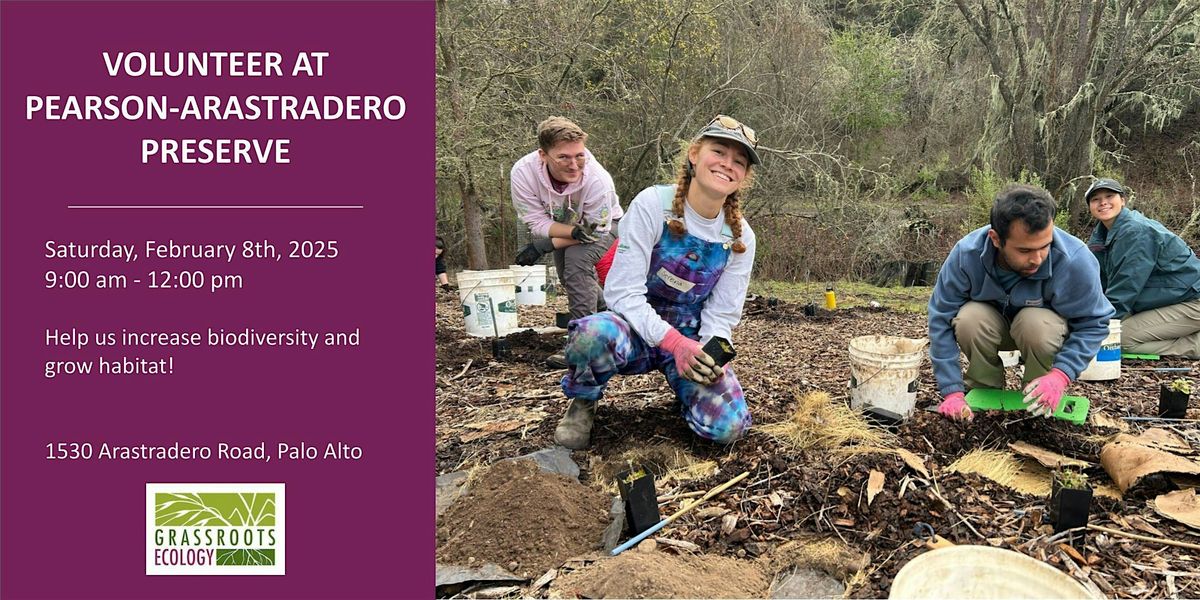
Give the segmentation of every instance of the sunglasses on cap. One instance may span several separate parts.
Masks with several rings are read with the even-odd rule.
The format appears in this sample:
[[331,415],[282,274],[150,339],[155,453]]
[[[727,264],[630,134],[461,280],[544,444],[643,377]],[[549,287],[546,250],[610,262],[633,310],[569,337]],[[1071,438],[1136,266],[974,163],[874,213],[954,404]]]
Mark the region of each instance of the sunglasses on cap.
[[758,141],[756,133],[752,128],[732,117],[718,114],[707,126],[717,125],[724,129],[731,131],[740,131],[745,138],[752,146],[757,147]]

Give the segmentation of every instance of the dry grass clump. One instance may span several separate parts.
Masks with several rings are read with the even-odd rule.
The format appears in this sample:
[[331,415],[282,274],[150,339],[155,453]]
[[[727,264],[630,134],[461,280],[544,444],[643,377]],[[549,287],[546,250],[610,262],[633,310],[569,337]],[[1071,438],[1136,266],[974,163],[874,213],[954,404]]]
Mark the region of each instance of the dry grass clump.
[[975,450],[963,456],[948,467],[949,472],[977,474],[1020,493],[1037,496],[1049,495],[1051,472],[1033,460],[1023,460],[1008,452],[995,450]]
[[633,448],[611,458],[594,457],[589,468],[594,475],[593,483],[602,490],[614,495],[618,494],[618,488],[616,484],[616,474],[628,468],[632,464],[645,469],[654,476],[656,487],[660,490],[667,489],[670,485],[692,480],[710,477],[717,471],[717,464],[713,461],[702,461],[675,446],[663,443]]
[[821,539],[804,539],[789,541],[776,548],[767,560],[769,570],[775,573],[797,567],[808,567],[821,570],[845,583],[849,582],[866,567],[869,557],[835,538],[823,538]]
[[[1035,496],[1048,496],[1051,490],[1052,474],[1050,470],[1033,460],[1024,460],[1007,452],[992,450],[976,450],[965,455],[947,467],[947,472],[974,473],[1020,493]],[[1110,484],[1103,483],[1092,486],[1095,495],[1118,499],[1122,497],[1120,491]]]
[[974,473],[1010,488],[1020,473],[1023,462],[1009,452],[996,450],[974,450],[964,455],[949,466],[947,470],[953,473]]
[[783,422],[768,424],[757,429],[762,432],[798,449],[805,450],[816,449],[850,454],[883,451],[894,443],[893,437],[879,429],[871,427],[861,415],[843,403],[832,401],[828,393],[817,390],[797,397],[797,409],[791,419]]

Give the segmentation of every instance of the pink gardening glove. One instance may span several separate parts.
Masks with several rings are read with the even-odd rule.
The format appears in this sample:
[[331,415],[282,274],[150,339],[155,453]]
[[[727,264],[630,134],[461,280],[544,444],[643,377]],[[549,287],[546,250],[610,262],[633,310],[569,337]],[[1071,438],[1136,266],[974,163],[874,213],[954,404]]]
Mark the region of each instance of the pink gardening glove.
[[973,420],[973,413],[965,401],[965,397],[964,393],[960,391],[951,393],[945,396],[938,408],[938,412],[944,416],[956,420]]
[[1038,416],[1050,417],[1057,409],[1070,381],[1066,374],[1058,368],[1052,368],[1048,373],[1031,381],[1024,389],[1025,395],[1023,399],[1028,411]]
[[718,378],[719,372],[714,360],[703,351],[699,342],[688,338],[672,327],[660,343],[659,346],[673,355],[677,372],[687,378],[703,385],[709,385]]

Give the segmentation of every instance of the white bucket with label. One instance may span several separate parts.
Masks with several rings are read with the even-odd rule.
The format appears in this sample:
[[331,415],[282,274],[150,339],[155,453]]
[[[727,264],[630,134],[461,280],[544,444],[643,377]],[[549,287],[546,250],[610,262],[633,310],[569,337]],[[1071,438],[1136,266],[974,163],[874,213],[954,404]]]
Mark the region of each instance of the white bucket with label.
[[1118,379],[1120,375],[1121,363],[1121,321],[1117,319],[1110,319],[1109,326],[1109,334],[1102,343],[1099,352],[1086,369],[1079,375],[1078,379],[1086,381],[1105,381]]
[[1045,563],[1029,556],[1011,550],[977,545],[959,545],[930,551],[914,558],[904,565],[896,575],[889,590],[889,600],[916,599],[940,600],[945,598],[978,599],[1079,599],[1100,598],[1068,575]]
[[546,265],[538,265],[527,266],[511,265],[509,268],[514,275],[516,288],[516,298],[518,305],[533,305],[540,306],[545,304],[546,298],[546,284],[547,274]]
[[516,330],[518,326],[517,301],[515,291],[515,277],[510,269],[480,271],[462,271],[457,274],[457,280],[467,334],[480,337],[502,337]]
[[905,417],[910,416],[915,406],[920,367],[928,340],[879,335],[855,337],[849,343],[850,367],[851,371],[850,388],[851,407],[857,410],[868,408],[880,408]]

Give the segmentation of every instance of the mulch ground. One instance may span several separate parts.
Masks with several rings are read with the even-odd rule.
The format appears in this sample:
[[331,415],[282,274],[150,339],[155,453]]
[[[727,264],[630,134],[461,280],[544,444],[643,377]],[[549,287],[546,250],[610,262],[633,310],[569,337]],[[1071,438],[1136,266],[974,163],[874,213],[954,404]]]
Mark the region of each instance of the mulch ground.
[[[1047,498],[1021,494],[979,476],[950,473],[945,468],[965,453],[977,449],[1002,449],[1018,439],[1098,464],[1099,437],[1115,430],[1024,417],[1015,413],[978,415],[972,423],[955,423],[920,409],[936,405],[936,388],[927,360],[918,386],[918,412],[897,430],[898,445],[920,456],[932,477],[925,479],[893,454],[837,454],[799,451],[755,430],[732,446],[718,446],[695,437],[681,420],[669,389],[659,373],[613,379],[599,408],[591,449],[574,453],[584,483],[595,483],[596,466],[616,462],[628,450],[664,445],[717,464],[717,473],[657,490],[662,495],[709,489],[746,470],[751,476],[707,505],[729,508],[737,523],[690,513],[663,530],[661,536],[698,545],[704,554],[748,559],[765,556],[791,539],[833,537],[868,555],[867,566],[848,592],[854,597],[885,597],[898,569],[926,549],[914,541],[913,527],[927,522],[938,534],[957,544],[986,544],[1014,550],[1045,561],[1113,598],[1200,597],[1200,551],[1090,532],[1083,543],[1070,548],[1041,521]],[[471,468],[552,446],[553,430],[567,404],[558,386],[563,372],[546,368],[541,361],[560,347],[564,335],[526,333],[510,336],[508,357],[493,359],[490,340],[466,337],[456,294],[437,294],[436,474]],[[879,308],[848,308],[806,316],[802,305],[749,300],[745,319],[734,334],[739,356],[733,363],[758,425],[786,420],[793,414],[799,394],[823,390],[836,402],[848,401],[848,340],[859,335],[884,334],[918,338],[926,334],[925,316]],[[1165,359],[1154,362],[1125,361],[1123,375],[1114,382],[1076,382],[1069,393],[1090,398],[1093,412],[1113,417],[1154,415],[1159,385],[1180,375],[1143,370],[1152,367],[1194,367],[1195,361]],[[1128,491],[1121,501],[1097,497],[1092,504],[1091,523],[1129,532],[1200,544],[1200,533],[1158,515],[1147,505],[1161,489],[1162,481]],[[563,298],[556,307],[520,307],[521,325],[551,326],[555,310],[566,310]],[[884,490],[868,503],[865,490],[872,469],[885,475]],[[1094,484],[1109,483],[1102,469],[1089,470]],[[675,502],[663,506],[663,515],[679,510]]]

